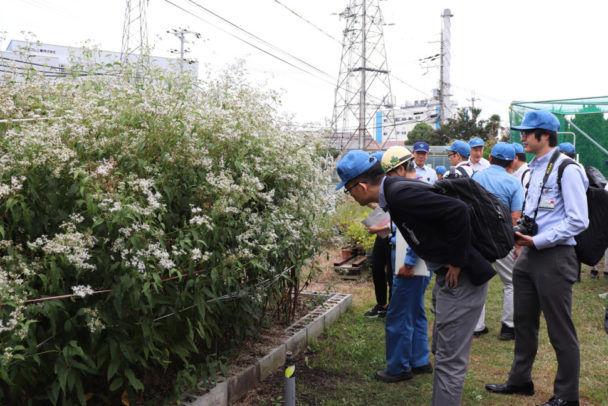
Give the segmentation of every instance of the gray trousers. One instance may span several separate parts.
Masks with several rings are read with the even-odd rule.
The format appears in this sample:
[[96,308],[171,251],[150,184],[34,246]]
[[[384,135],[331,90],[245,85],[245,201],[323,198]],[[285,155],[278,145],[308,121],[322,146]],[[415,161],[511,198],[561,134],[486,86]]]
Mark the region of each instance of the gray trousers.
[[[515,249],[512,249],[505,257],[497,260],[493,263],[494,267],[499,275],[503,285],[503,306],[501,316],[501,323],[513,328],[514,324],[513,319],[513,290],[512,275],[515,262]],[[485,304],[475,328],[475,331],[480,331],[484,329],[485,325]]]
[[461,272],[458,279],[458,288],[449,288],[443,275],[437,275],[434,290],[436,297],[436,310],[432,344],[432,349],[435,356],[432,405],[437,406],[449,406],[460,405],[473,336],[473,331],[485,301],[488,287],[487,283],[476,287],[471,283],[466,272]]
[[518,385],[531,381],[531,371],[538,347],[538,339],[540,312],[542,311],[545,317],[550,341],[556,353],[558,368],[554,384],[554,395],[568,401],[579,400],[579,382],[580,356],[577,335],[571,316],[572,300],[572,285],[577,279],[579,265],[573,247],[561,245],[541,250],[524,247],[515,265],[513,274],[514,292],[514,310],[515,340],[514,359],[509,376],[508,383]]

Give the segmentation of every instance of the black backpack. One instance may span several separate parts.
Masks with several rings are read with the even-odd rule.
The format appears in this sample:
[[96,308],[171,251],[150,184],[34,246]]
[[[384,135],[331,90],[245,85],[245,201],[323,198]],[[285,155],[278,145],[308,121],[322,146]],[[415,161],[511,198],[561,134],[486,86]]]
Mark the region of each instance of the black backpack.
[[510,210],[500,200],[472,178],[462,177],[443,179],[436,181],[433,185],[437,192],[461,200],[469,206],[471,229],[473,236],[473,245],[488,261],[493,262],[506,256],[514,246],[514,234]]
[[[590,266],[595,266],[601,259],[605,251],[608,247],[608,192],[600,187],[593,186],[592,181],[588,167],[586,171],[590,183],[586,193],[588,210],[589,224],[587,229],[575,237],[576,243],[575,250],[579,261]],[[557,181],[561,191],[561,180],[565,167],[571,164],[576,164],[574,160],[568,159],[561,162],[558,168],[558,176]],[[595,167],[594,169],[599,172]]]

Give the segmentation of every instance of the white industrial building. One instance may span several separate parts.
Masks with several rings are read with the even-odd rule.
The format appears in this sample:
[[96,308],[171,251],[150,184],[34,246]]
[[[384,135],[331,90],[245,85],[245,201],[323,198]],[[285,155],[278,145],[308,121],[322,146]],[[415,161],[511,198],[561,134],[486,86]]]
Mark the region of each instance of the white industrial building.
[[[48,77],[61,77],[72,75],[76,66],[88,66],[92,63],[98,64],[102,67],[106,65],[113,65],[121,62],[121,53],[117,52],[88,49],[15,40],[11,40],[5,52],[0,50],[0,73],[15,73],[19,75],[32,68]],[[167,58],[150,56],[147,61],[151,66],[168,70],[189,72],[193,75],[198,76],[198,62],[192,62],[182,61],[178,58]],[[131,63],[136,63],[139,57],[138,55],[130,55],[129,59]]]

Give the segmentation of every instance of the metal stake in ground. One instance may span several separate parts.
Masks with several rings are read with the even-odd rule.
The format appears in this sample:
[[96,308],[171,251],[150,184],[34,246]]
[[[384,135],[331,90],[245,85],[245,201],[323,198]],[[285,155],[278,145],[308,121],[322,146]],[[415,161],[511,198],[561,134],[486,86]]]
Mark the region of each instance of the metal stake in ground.
[[285,371],[285,406],[295,406],[295,389],[295,363],[292,357],[292,352],[286,352]]

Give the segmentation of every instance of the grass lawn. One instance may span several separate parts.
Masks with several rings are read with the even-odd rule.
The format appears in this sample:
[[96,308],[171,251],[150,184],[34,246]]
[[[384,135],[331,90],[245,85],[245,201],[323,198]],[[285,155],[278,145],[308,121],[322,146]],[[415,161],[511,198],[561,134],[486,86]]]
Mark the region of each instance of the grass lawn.
[[[384,319],[365,319],[362,314],[375,304],[373,286],[369,277],[346,285],[332,277],[324,282],[332,290],[346,290],[353,294],[353,306],[296,360],[297,405],[429,405],[432,392],[432,375],[416,375],[412,381],[388,384],[374,380],[374,371],[385,368]],[[553,381],[557,366],[554,351],[550,344],[543,319],[541,320],[540,343],[533,372],[536,394],[532,397],[494,395],[484,389],[485,382],[502,383],[506,380],[513,357],[514,341],[498,341],[502,300],[502,283],[497,275],[490,282],[486,306],[486,323],[491,333],[474,339],[464,391],[462,405],[535,405],[546,401],[553,395]],[[580,396],[582,405],[608,405],[608,337],[603,328],[604,313],[608,300],[597,297],[599,293],[608,292],[608,279],[590,279],[586,267],[581,282],[574,285],[573,313],[581,350]],[[282,405],[283,385],[282,370],[266,380],[254,398],[257,405]],[[430,306],[433,279],[425,297],[427,310]],[[434,315],[427,311],[429,322],[429,337]]]

